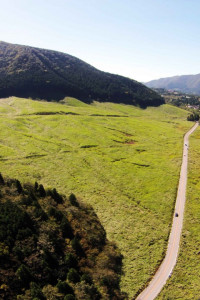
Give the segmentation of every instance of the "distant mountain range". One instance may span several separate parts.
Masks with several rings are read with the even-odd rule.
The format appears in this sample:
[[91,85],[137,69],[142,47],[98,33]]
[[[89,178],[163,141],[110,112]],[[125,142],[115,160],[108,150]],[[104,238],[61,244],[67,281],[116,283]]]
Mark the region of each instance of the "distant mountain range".
[[90,65],[79,59],[70,55],[55,51],[0,42],[0,98],[11,96],[28,97],[35,99],[55,100],[58,101],[67,96],[75,97],[85,102],[92,102],[93,100],[114,102],[137,105],[142,107],[149,106],[157,106],[163,103],[163,99],[156,93],[142,84],[138,82],[125,77],[100,71]]
[[178,90],[185,93],[189,93],[200,94],[200,74],[196,74],[198,75],[188,75],[176,76],[158,79],[159,80],[153,80],[145,83],[146,86],[150,88],[163,88],[167,89]]

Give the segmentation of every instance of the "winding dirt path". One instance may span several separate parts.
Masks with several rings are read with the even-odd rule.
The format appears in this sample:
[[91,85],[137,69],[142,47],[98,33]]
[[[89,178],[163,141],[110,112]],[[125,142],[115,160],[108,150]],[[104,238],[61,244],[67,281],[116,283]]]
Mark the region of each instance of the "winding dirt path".
[[160,292],[163,287],[166,283],[167,280],[171,275],[177,261],[178,254],[183,223],[184,210],[186,197],[187,173],[188,157],[189,137],[195,130],[199,124],[197,123],[184,135],[183,153],[181,170],[180,175],[179,184],[175,206],[175,210],[173,220],[171,231],[168,242],[168,246],[167,250],[166,255],[159,268],[147,287],[144,289],[136,299],[139,300],[151,300],[155,299]]

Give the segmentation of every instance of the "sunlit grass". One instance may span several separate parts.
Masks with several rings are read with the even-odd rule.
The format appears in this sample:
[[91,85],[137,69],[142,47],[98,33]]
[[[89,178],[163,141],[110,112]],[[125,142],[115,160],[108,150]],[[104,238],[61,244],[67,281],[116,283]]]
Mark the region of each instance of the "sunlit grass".
[[[108,238],[115,241],[123,254],[124,272],[121,285],[123,290],[127,291],[131,298],[149,279],[161,259],[166,246],[176,193],[181,162],[183,135],[193,124],[186,122],[187,112],[178,108],[166,105],[155,108],[151,107],[144,110],[132,106],[107,103],[82,104],[78,100],[68,99],[68,104],[48,103],[16,98],[0,101],[0,169],[3,174],[15,177],[22,181],[38,181],[49,187],[55,187],[59,192],[68,193],[73,192],[84,201],[92,204],[107,232]],[[44,112],[48,115],[37,114]]]
[[200,131],[199,127],[190,138],[189,162],[187,195],[186,206],[182,239],[180,253],[177,264],[173,273],[173,275],[157,299],[169,299],[198,300],[200,296],[200,283],[199,279],[200,273],[200,221],[200,172]]

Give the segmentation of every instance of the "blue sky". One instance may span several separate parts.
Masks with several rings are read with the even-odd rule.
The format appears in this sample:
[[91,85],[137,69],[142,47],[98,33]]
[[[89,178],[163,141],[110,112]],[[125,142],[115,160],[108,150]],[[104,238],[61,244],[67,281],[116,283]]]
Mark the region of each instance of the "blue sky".
[[102,70],[126,76],[141,81],[146,81],[168,76],[200,73],[200,0],[194,0],[5,0],[0,0],[0,40],[12,43],[16,43],[61,51],[75,56]]

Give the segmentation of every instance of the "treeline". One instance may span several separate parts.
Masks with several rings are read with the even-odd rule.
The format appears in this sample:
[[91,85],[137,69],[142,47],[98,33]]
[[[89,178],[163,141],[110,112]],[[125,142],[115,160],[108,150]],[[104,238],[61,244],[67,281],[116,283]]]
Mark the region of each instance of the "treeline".
[[187,120],[190,121],[199,121],[199,114],[195,112],[187,116]]
[[5,179],[0,173],[0,288],[0,299],[16,299],[20,300],[39,299],[62,299],[66,300],[81,299],[127,299],[126,295],[120,292],[119,286],[122,262],[122,257],[115,245],[107,240],[105,231],[92,208],[79,202],[74,194],[67,197],[58,193],[56,189],[45,189],[43,185],[36,182],[34,185],[28,183],[23,185],[16,179]]
[[54,51],[16,45],[0,42],[0,74],[1,78],[0,85],[0,97],[16,96],[23,97],[32,97],[33,99],[60,100],[67,96],[74,97],[89,103],[94,100],[101,101],[117,102],[136,105],[143,107],[150,106],[157,106],[165,102],[159,95],[142,84],[122,76],[106,73],[98,70],[86,63],[70,55]]

